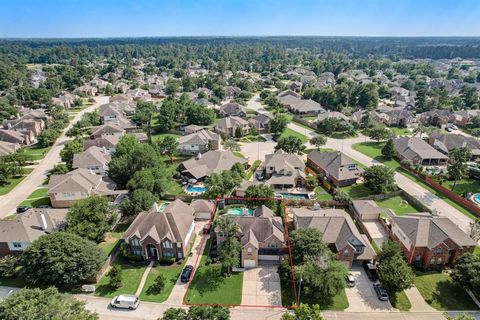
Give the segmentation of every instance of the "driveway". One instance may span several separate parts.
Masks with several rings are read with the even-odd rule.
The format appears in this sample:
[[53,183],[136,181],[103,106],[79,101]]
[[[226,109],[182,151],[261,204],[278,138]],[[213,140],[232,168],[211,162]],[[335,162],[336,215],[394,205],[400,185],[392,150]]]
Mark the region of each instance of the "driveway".
[[276,143],[272,140],[271,135],[261,135],[268,140],[263,142],[240,143],[241,152],[244,156],[248,158],[250,164],[257,160],[265,161],[265,155],[269,154],[274,153],[274,150]]
[[349,307],[344,311],[351,312],[360,312],[383,311],[396,311],[391,305],[389,301],[379,301],[373,288],[373,282],[369,280],[365,272],[361,266],[353,266],[350,273],[354,276],[356,284],[355,287],[346,289],[346,293],[349,303]]
[[249,306],[281,306],[281,298],[280,279],[278,274],[276,265],[261,265],[256,268],[250,269],[244,271],[243,280],[242,301],[242,305]]
[[38,164],[28,176],[23,179],[20,183],[7,194],[0,197],[0,218],[3,218],[15,212],[16,207],[24,200],[38,187],[42,185],[46,177],[47,172],[53,168],[55,164],[60,163],[60,152],[67,141],[73,139],[66,136],[65,132],[73,126],[73,124],[80,120],[83,114],[93,111],[103,104],[108,103],[110,97],[106,96],[95,97],[96,102],[90,106],[77,113],[74,118],[70,122],[68,126],[54,144],[48,153]]
[[368,233],[373,240],[379,248],[381,248],[383,243],[388,240],[389,236],[388,232],[382,224],[378,221],[363,221],[363,223]]

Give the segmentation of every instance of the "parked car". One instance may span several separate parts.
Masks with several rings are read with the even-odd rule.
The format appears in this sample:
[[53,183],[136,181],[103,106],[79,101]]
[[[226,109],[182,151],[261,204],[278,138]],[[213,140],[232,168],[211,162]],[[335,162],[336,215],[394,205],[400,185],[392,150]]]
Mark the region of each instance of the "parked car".
[[96,288],[95,287],[94,285],[90,285],[86,284],[81,286],[81,292],[84,293],[95,293]]
[[133,295],[120,295],[113,298],[110,304],[112,308],[117,308],[128,309],[133,310],[137,308],[140,302],[140,300],[137,296]]
[[349,273],[347,276],[346,280],[349,287],[355,287],[355,279],[353,275]]
[[363,267],[366,273],[368,278],[372,281],[377,281],[379,278],[376,269],[375,265],[367,261],[364,261],[363,263]]
[[193,271],[193,266],[191,265],[187,265],[183,270],[181,274],[181,279],[180,277],[181,282],[185,283],[189,282],[191,275]]
[[262,181],[264,178],[263,172],[261,171],[257,171],[255,175],[258,181]]
[[380,283],[374,283],[373,286],[379,300],[384,301],[388,301],[389,299],[388,293],[386,289],[382,287]]
[[18,213],[22,213],[27,211],[32,207],[28,206],[19,206],[16,208],[16,212]]

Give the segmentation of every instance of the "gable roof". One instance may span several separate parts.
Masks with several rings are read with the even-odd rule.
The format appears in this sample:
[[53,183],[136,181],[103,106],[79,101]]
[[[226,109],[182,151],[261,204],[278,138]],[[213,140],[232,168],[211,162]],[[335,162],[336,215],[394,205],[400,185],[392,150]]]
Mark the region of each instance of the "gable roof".
[[94,128],[93,129],[91,135],[92,136],[98,136],[106,134],[108,135],[114,133],[123,133],[124,129],[110,122],[103,124]]
[[88,193],[92,192],[100,194],[107,194],[115,189],[116,185],[114,182],[105,177],[95,174],[91,174],[89,170],[85,169],[77,169],[75,170],[63,175],[51,175],[48,186],[49,194],[56,193],[62,193],[77,192]]
[[159,243],[166,239],[172,242],[184,242],[193,223],[194,219],[194,210],[180,199],[177,199],[169,204],[164,210],[160,212],[157,210],[157,206],[147,211],[141,212],[135,219],[123,235],[122,238],[127,240],[134,236],[138,238],[142,241],[149,236]]
[[237,156],[233,154],[232,150],[212,150],[193,158],[183,162],[182,164],[185,169],[183,172],[187,172],[197,179],[199,179],[208,176],[212,173],[217,173],[222,171],[231,169],[235,163],[241,163],[243,164],[247,162],[247,160],[243,158]]
[[219,129],[230,128],[242,127],[247,126],[249,125],[248,121],[242,118],[235,116],[227,116],[229,117],[222,118],[217,120],[215,127]]
[[226,103],[220,107],[220,113],[224,115],[237,116],[241,114],[246,114],[245,108],[241,105],[238,103]]
[[301,156],[296,154],[287,153],[281,149],[272,154],[267,154],[265,157],[265,167],[273,167],[275,172],[279,172],[287,168],[292,170],[295,168],[299,168],[303,170],[305,168],[305,164]]
[[213,132],[209,130],[200,130],[194,133],[178,138],[178,143],[181,144],[202,145],[208,145],[209,140],[210,141],[216,141],[220,139],[220,136],[216,133]]
[[472,137],[466,136],[459,134],[449,134],[433,133],[430,137],[430,144],[435,148],[446,154],[452,149],[455,148],[466,147],[471,150],[472,154],[477,156],[480,155],[480,142]]
[[102,166],[100,167],[106,166],[111,159],[110,155],[105,153],[101,147],[93,146],[80,153],[74,154],[73,159],[72,168],[83,168],[87,169],[88,167],[95,166]]
[[395,148],[397,153],[408,159],[412,160],[418,157],[421,159],[448,159],[448,157],[437,150],[421,139],[416,137],[400,137],[393,140]]
[[423,215],[416,215],[414,216],[396,216],[392,218],[392,222],[399,227],[416,247],[424,247],[433,248],[449,239],[459,246],[476,246],[476,242],[472,239],[447,217],[435,217]]
[[[353,179],[357,179],[362,171],[350,157],[339,151],[329,152],[322,152],[314,150],[306,157],[311,161],[326,172],[332,177],[339,181]],[[347,165],[355,165],[355,169],[349,169]]]

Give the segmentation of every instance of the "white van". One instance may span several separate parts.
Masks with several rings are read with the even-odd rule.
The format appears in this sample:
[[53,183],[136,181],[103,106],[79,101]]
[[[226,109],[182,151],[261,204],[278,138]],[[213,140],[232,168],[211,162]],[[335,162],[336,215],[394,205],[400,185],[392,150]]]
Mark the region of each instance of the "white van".
[[120,295],[113,298],[110,304],[112,308],[120,308],[133,310],[137,308],[140,302],[140,300],[137,296],[133,295]]

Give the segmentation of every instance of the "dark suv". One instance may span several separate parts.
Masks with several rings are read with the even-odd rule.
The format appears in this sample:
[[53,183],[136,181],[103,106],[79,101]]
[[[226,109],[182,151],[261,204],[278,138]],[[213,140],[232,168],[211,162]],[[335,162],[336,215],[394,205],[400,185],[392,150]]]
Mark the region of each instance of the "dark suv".
[[187,265],[183,270],[181,274],[181,279],[180,277],[181,282],[185,283],[189,282],[193,269],[193,266],[191,265]]
[[364,261],[363,263],[363,267],[368,277],[371,281],[377,281],[379,278],[376,269],[375,265],[367,261]]

